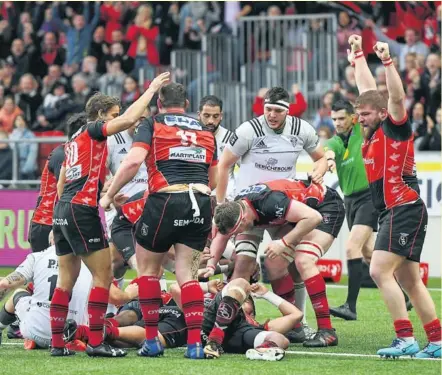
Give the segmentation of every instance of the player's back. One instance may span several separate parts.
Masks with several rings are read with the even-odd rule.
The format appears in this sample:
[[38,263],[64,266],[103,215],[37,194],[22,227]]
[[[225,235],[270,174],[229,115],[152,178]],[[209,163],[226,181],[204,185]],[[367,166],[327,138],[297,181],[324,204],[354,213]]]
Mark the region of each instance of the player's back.
[[184,114],[163,114],[144,120],[135,131],[133,146],[142,147],[149,151],[146,162],[148,168],[149,186],[149,192],[153,193],[165,187],[178,184],[203,184],[208,185],[208,170],[211,165],[216,165],[217,159],[217,148],[215,139],[212,133],[203,127],[200,122]]

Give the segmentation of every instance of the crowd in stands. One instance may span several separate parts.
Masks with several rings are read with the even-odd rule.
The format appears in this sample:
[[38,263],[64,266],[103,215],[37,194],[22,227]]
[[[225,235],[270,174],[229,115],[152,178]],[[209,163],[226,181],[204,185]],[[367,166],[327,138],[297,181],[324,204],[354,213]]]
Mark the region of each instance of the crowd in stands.
[[[209,33],[237,34],[238,18],[265,14],[269,16],[335,12],[338,18],[337,39],[341,80],[323,95],[322,106],[312,123],[323,138],[330,137],[335,132],[329,113],[333,102],[343,96],[353,102],[358,94],[355,83],[353,68],[348,66],[346,54],[348,36],[355,33],[363,35],[364,51],[369,51],[375,40],[387,41],[403,79],[407,95],[407,105],[415,133],[417,150],[440,150],[441,104],[441,76],[440,41],[441,9],[440,2],[378,2],[372,1],[350,2],[214,2],[138,2],[134,1],[108,2],[5,2],[0,4],[0,138],[24,139],[39,136],[64,135],[66,118],[72,114],[81,111],[89,97],[98,90],[121,98],[123,107],[135,101],[147,86],[151,77],[139,77],[140,68],[170,66],[171,52],[177,48],[201,50],[202,35]],[[46,158],[36,146],[29,143],[18,144],[20,164],[19,179],[34,179],[38,177],[41,165],[36,160]],[[297,84],[287,88],[294,95],[289,114],[301,117],[309,105]],[[380,91],[386,92],[385,75],[373,53],[368,53],[367,58],[375,74]],[[1,167],[8,160],[9,145],[0,144],[0,176],[0,180],[10,177],[10,169]],[[250,112],[257,116],[263,113],[264,87],[257,94]]]

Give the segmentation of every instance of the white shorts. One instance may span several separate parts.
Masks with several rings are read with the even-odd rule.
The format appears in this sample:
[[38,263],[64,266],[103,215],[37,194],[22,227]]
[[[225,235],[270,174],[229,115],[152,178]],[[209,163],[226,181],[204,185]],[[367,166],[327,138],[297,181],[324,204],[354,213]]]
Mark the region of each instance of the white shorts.
[[49,310],[36,304],[31,305],[32,297],[33,296],[21,297],[15,307],[15,312],[20,322],[20,331],[23,337],[23,338],[35,341],[38,346],[42,348],[48,348],[51,343],[51,334]]
[[114,209],[113,209],[109,211],[105,211],[106,230],[108,241],[111,241],[111,226],[115,217],[117,213],[118,212]]

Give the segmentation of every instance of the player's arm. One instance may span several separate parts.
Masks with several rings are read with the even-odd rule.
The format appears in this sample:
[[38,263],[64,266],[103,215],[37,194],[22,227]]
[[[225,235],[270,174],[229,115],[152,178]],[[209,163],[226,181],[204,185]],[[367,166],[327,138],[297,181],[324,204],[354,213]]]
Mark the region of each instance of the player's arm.
[[0,301],[11,291],[16,289],[21,286],[24,286],[28,281],[32,280],[33,276],[33,269],[35,261],[33,254],[29,254],[23,263],[20,264],[15,271],[11,273],[4,278],[0,280]]
[[371,90],[377,90],[376,82],[369,68],[362,49],[362,40],[361,36],[357,35],[351,35],[348,41],[350,45],[350,50],[347,50],[348,58],[349,62],[353,65],[354,63],[355,73],[355,78],[357,87],[360,95],[361,93]]
[[203,276],[203,277],[207,278],[212,276],[215,274],[216,268],[227,246],[228,240],[229,242],[230,236],[228,235],[224,235],[218,232],[217,232],[211,243],[210,248],[210,252],[211,258],[207,261],[206,271]]
[[60,170],[59,177],[57,183],[57,190],[58,198],[60,199],[64,190],[64,187],[66,179],[66,167],[64,163],[63,164]]
[[392,122],[396,125],[403,125],[406,119],[407,113],[405,105],[405,94],[401,78],[394,65],[390,55],[388,43],[378,42],[373,48],[378,57],[380,58],[385,68],[386,76],[386,82],[388,93],[388,112]]
[[141,165],[145,160],[150,150],[153,134],[153,121],[152,117],[147,119],[143,120],[137,128],[134,135],[134,141],[131,149],[120,165],[107,192],[100,200],[100,206],[105,209],[109,208],[110,204],[112,203],[115,196],[121,189],[124,186],[135,176]]
[[215,142],[214,153],[213,158],[208,171],[209,181],[209,186],[211,190],[217,189],[216,188],[218,184],[218,170],[219,156],[217,150],[217,146],[215,136],[214,138],[214,144]]
[[328,169],[331,173],[332,172],[336,170],[336,152],[337,146],[334,137],[328,140],[327,140],[324,146],[325,156],[325,158],[327,162]]
[[165,72],[156,77],[151,83],[148,89],[141,95],[139,99],[134,102],[122,115],[110,121],[106,124],[106,128],[103,135],[108,136],[118,133],[127,129],[136,123],[140,118],[148,106],[155,93],[159,90],[161,86],[169,80],[170,74],[169,72]]
[[110,288],[109,295],[109,303],[117,306],[125,304],[129,302],[138,297],[138,285],[135,283],[128,285],[125,291],[121,290],[112,283]]
[[307,135],[304,144],[304,149],[310,156],[314,163],[312,172],[310,174],[313,181],[314,182],[319,184],[323,183],[323,177],[328,169],[327,161],[325,157],[325,153],[323,147],[319,142],[319,138],[313,126],[306,122],[304,122],[305,129],[307,129]]

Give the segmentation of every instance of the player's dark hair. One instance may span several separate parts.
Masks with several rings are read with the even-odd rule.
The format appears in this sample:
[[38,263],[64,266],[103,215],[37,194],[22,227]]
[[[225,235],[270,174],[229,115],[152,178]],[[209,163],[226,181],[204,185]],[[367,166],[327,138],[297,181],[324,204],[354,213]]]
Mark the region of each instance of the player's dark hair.
[[223,102],[221,99],[214,95],[207,95],[202,98],[199,105],[199,111],[203,111],[202,110],[204,106],[217,107],[217,106],[220,107],[221,112],[223,109]]
[[185,108],[186,106],[187,93],[185,87],[181,84],[173,82],[166,84],[160,88],[159,93],[159,98],[161,105],[165,108],[170,108],[174,107]]
[[227,202],[217,206],[214,216],[214,221],[220,233],[224,235],[228,234],[232,229],[235,225],[240,215],[241,211],[241,207],[239,202]]
[[368,90],[359,95],[355,102],[355,108],[368,105],[379,111],[387,108],[387,100],[379,91],[375,90]]
[[332,104],[332,111],[336,111],[345,110],[347,114],[354,114],[354,110],[353,106],[349,101],[345,100],[339,100]]
[[87,116],[85,112],[80,112],[82,113],[75,114],[68,118],[66,127],[67,129],[67,135],[69,139],[84,125],[87,123]]
[[283,88],[281,87],[273,87],[267,91],[264,97],[264,99],[274,103],[280,100],[287,101],[287,103],[290,99],[289,93]]
[[89,121],[96,121],[99,117],[101,112],[102,114],[106,113],[115,106],[120,106],[120,102],[118,98],[109,96],[98,92],[91,97],[86,104],[85,110]]

